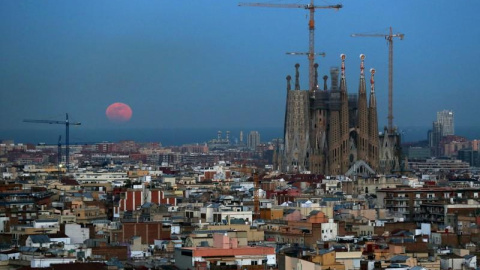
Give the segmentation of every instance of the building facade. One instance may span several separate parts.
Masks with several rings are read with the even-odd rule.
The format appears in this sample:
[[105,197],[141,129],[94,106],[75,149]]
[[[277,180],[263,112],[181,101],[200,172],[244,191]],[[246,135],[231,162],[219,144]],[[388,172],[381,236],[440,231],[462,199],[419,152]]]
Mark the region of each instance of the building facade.
[[[367,91],[364,70],[364,62],[365,56],[361,54],[360,78],[358,94],[348,94],[345,71],[345,55],[341,55],[342,62],[340,80],[338,68],[331,68],[331,86],[328,90],[327,82],[328,76],[323,76],[324,84],[323,91],[318,86],[318,72],[315,70],[315,89],[307,90],[300,90],[298,63],[296,67],[295,84],[293,91],[291,87],[291,77],[287,76],[287,93],[286,110],[284,126],[284,144],[277,156],[276,165],[280,170],[288,172],[300,172],[309,171],[313,173],[334,175],[349,174],[372,174],[376,172],[379,166],[379,139],[374,81],[375,70],[371,68],[371,81],[370,97],[367,101]],[[316,63],[315,68],[319,68]]]
[[254,150],[256,149],[256,146],[260,145],[260,135],[258,131],[251,131],[248,136],[247,146],[249,149]]
[[454,115],[453,111],[449,110],[445,110],[437,112],[437,121],[442,127],[442,136],[453,135],[455,134],[454,129]]

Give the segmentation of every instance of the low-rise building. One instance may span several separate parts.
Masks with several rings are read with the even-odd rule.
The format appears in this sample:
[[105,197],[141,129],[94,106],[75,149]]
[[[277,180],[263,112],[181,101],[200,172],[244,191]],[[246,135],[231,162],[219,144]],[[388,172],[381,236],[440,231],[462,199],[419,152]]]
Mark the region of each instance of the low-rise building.
[[188,247],[180,248],[175,250],[175,263],[181,270],[192,269],[200,263],[205,263],[208,268],[212,270],[222,269],[222,266],[234,266],[240,269],[257,269],[256,266],[260,267],[259,270],[269,266],[276,265],[276,255],[273,247],[253,246],[238,246],[238,240],[235,238],[231,238],[227,235],[223,234],[213,234],[213,247]]

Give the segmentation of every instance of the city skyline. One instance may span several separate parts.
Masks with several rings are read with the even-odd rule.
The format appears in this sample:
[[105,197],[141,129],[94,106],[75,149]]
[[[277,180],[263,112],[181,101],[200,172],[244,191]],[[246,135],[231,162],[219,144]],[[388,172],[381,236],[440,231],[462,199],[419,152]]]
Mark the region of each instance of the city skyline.
[[[292,74],[294,63],[300,63],[301,89],[307,89],[308,74],[306,57],[286,56],[286,51],[308,51],[307,11],[299,10],[239,7],[237,1],[212,2],[178,1],[140,2],[133,4],[127,1],[107,2],[1,1],[0,6],[0,30],[4,41],[0,45],[1,67],[0,130],[49,128],[22,123],[27,118],[61,120],[66,112],[85,129],[108,128],[181,128],[282,127],[285,98],[285,77]],[[367,69],[373,67],[377,70],[376,83],[380,130],[387,122],[387,66],[388,48],[384,40],[372,38],[351,38],[352,33],[387,33],[389,26],[405,35],[405,39],[394,41],[394,125],[429,127],[436,112],[446,108],[456,111],[456,126],[474,126],[480,124],[473,114],[480,94],[475,91],[479,71],[474,67],[480,55],[475,49],[480,43],[480,30],[468,27],[478,21],[474,11],[480,4],[472,1],[470,9],[441,0],[434,5],[412,1],[393,2],[389,1],[342,1],[343,8],[338,11],[317,10],[316,49],[327,53],[326,57],[318,57],[320,76],[327,74],[331,66],[340,66],[339,53],[346,53],[347,84],[355,88],[358,82],[359,54],[366,54]],[[134,115],[128,123],[110,123],[105,116],[106,107],[115,102],[122,102],[131,106]]]

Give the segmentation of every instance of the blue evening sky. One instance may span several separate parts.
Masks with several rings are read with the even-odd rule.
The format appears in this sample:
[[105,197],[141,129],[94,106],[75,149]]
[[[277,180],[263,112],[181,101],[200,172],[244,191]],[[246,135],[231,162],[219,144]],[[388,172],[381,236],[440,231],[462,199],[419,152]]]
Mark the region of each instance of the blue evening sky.
[[[32,128],[31,124],[23,123],[24,118],[61,120],[65,112],[88,128],[114,128],[119,126],[105,118],[105,110],[109,104],[116,102],[128,103],[133,110],[133,118],[127,123],[121,124],[122,128],[154,128],[205,127],[219,128],[252,127],[282,127],[284,117],[286,74],[294,75],[294,64],[301,63],[301,89],[307,86],[307,57],[284,55],[288,51],[308,51],[308,11],[301,9],[238,7],[238,1],[224,0],[77,0],[1,0],[0,5],[0,129]],[[358,0],[330,1],[316,1],[317,5],[344,4],[342,10],[316,10],[316,52],[326,52],[326,57],[318,59],[320,76],[328,74],[330,67],[340,65],[340,53],[347,54],[346,70],[349,92],[358,92],[359,54],[366,54],[366,68],[376,67],[379,126],[387,124],[387,70],[388,46],[383,38],[349,37],[353,33],[387,33],[389,25],[406,36],[404,40],[395,39],[394,108],[394,124],[400,126],[430,126],[439,110],[450,109],[454,111],[457,126],[480,126],[480,119],[476,114],[479,101],[480,59],[480,1]],[[310,1],[290,1],[282,0],[263,3],[306,3]]]

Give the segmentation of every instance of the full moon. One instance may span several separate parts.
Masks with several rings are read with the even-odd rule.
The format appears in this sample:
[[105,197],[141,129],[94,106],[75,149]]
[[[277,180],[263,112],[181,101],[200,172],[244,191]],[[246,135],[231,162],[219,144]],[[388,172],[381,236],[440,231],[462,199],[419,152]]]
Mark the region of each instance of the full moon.
[[109,120],[113,122],[126,122],[130,120],[132,116],[132,110],[128,105],[123,103],[118,102],[116,103],[110,104],[106,110],[106,115]]

